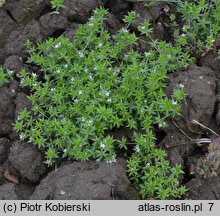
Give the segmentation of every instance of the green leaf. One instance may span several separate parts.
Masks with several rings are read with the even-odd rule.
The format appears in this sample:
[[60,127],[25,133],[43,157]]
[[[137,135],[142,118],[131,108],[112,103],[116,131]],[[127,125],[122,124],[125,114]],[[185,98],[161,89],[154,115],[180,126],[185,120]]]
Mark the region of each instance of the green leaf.
[[52,9],[54,9],[58,10],[63,7],[64,7],[64,0],[51,0]]
[[134,22],[138,15],[137,15],[135,11],[130,11],[132,12],[128,12],[128,15],[124,17],[123,21],[128,24],[129,27],[133,22]]

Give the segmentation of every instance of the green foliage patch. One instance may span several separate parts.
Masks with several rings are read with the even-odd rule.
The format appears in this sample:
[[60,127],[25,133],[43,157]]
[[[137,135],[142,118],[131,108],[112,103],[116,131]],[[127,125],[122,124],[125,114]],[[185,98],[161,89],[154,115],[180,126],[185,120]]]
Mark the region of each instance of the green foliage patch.
[[1,66],[0,68],[0,87],[5,84],[9,82],[10,80],[11,78],[12,80],[13,74],[14,72],[10,70],[6,69],[8,70],[4,70]]
[[[215,41],[219,40],[220,26],[220,0],[209,0],[211,1],[203,0],[196,0],[192,1],[184,1],[181,7],[177,7],[178,11],[181,13],[183,22],[184,24],[181,30],[182,33],[181,36],[185,36],[187,40],[187,47],[190,52],[197,58],[201,57],[202,53],[206,52],[211,49],[215,48]],[[178,30],[176,33],[178,34]]]
[[64,7],[64,0],[51,0],[51,5],[53,10],[54,9],[59,10],[59,9]]
[[[166,127],[166,117],[178,115],[181,109],[181,102],[184,96],[184,87],[181,83],[169,99],[165,93],[167,73],[188,67],[191,62],[188,54],[182,51],[182,46],[187,42],[180,38],[175,46],[162,42],[152,40],[152,49],[144,53],[137,52],[135,48],[138,38],[137,34],[129,32],[129,26],[137,16],[134,12],[130,12],[124,19],[127,26],[119,30],[115,35],[111,35],[102,27],[108,10],[101,8],[96,10],[87,23],[80,26],[75,33],[73,43],[63,36],[56,39],[50,39],[34,47],[30,41],[26,43],[30,53],[29,63],[40,66],[41,78],[36,73],[29,73],[23,69],[20,73],[21,79],[21,85],[30,87],[31,91],[29,98],[33,105],[33,109],[29,111],[25,109],[21,112],[14,125],[15,130],[20,134],[20,139],[30,142],[45,150],[46,164],[53,165],[58,157],[81,161],[91,159],[104,160],[111,164],[117,160],[116,149],[120,148],[126,150],[129,143],[133,145],[134,152],[128,163],[128,172],[131,179],[143,198],[170,199],[183,195],[186,191],[185,187],[179,187],[178,177],[182,172],[180,166],[171,167],[166,159],[166,154],[162,149],[157,149],[154,142],[155,138],[152,131],[153,125],[157,124],[161,127]],[[130,129],[135,129],[142,133],[134,133],[132,140],[121,139],[117,140],[106,132],[125,126]],[[138,27],[139,32],[149,37],[152,30],[148,21],[146,21]]]

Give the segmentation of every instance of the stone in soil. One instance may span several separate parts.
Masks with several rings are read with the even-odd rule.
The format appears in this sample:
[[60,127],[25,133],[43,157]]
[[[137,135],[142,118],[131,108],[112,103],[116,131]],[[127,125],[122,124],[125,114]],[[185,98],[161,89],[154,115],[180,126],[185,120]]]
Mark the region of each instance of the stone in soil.
[[40,26],[38,22],[34,20],[31,20],[26,26],[22,26],[13,31],[12,31],[7,40],[7,44],[5,46],[5,51],[7,56],[14,55],[23,55],[27,53],[27,51],[25,45],[25,44],[27,40],[34,41],[34,43],[36,43],[42,41],[43,39],[42,34],[41,36]]
[[10,146],[10,141],[8,139],[4,138],[0,138],[0,163],[2,163],[7,159],[9,151],[11,144]]
[[198,67],[194,65],[189,68],[188,70],[184,71],[180,71],[169,75],[169,85],[167,89],[167,94],[171,95],[176,88],[178,88],[178,84],[183,84],[186,95],[183,105],[181,116],[176,118],[176,120],[178,123],[179,127],[191,133],[199,133],[203,132],[202,128],[195,125],[190,122],[194,119],[206,126],[209,126],[213,115],[217,99],[216,98],[216,80],[214,72],[210,68],[206,67]]
[[32,107],[31,101],[30,101],[25,93],[21,92],[20,91],[17,95],[15,102],[16,106],[15,111],[15,120],[19,115],[19,114],[22,110],[26,108],[28,110],[30,110]]
[[138,15],[137,19],[136,20],[132,25],[133,28],[136,28],[142,23],[146,20],[148,20],[154,25],[158,19],[161,15],[161,11],[162,7],[163,4],[156,4],[155,6],[149,7],[144,7],[143,3],[137,3],[139,2],[135,3],[134,2],[132,10],[134,10]]
[[5,182],[4,176],[3,175],[3,169],[1,165],[0,166],[0,185],[4,184]]
[[55,32],[61,32],[61,33],[68,29],[68,27],[70,24],[67,17],[62,14],[63,13],[57,14],[53,14],[50,12],[46,14],[42,16],[41,16],[39,20],[41,28],[41,32],[44,38],[45,37],[51,36],[55,34],[57,33]]
[[17,75],[20,71],[24,66],[24,65],[20,56],[18,55],[11,55],[13,56],[9,56],[7,59],[6,57],[3,67],[13,71],[14,71]]
[[187,138],[182,134],[175,130],[169,130],[169,131],[165,137],[161,142],[160,145],[161,147],[166,149],[169,157],[169,160],[173,166],[174,165],[178,164],[180,165],[184,165],[183,159],[182,158],[184,155],[186,151],[187,145],[185,147],[184,145],[181,147],[177,148],[173,148],[173,146],[175,146],[181,143],[185,143],[187,142]]
[[126,172],[126,161],[120,158],[116,164],[108,164],[105,162],[88,161],[86,162],[74,162],[60,167],[56,170],[49,173],[40,183],[36,188],[30,199],[50,199],[61,200],[70,199],[74,200],[85,199],[97,199],[101,200],[120,199],[138,199],[138,196],[136,192],[131,186],[130,182],[127,177]]
[[10,183],[7,183],[0,186],[0,200],[15,200],[19,199],[18,195],[16,193],[16,186],[14,184]]
[[208,54],[201,58],[201,63],[199,63],[203,66],[204,66],[208,67],[213,70],[217,79],[220,79],[220,60],[216,59],[218,57],[217,55],[212,53],[208,53]]
[[[16,29],[18,26],[18,24],[12,20],[10,16],[6,13],[8,12],[2,8],[0,8],[0,18],[1,22],[0,29],[0,48],[3,48],[12,30]],[[0,53],[4,53],[2,52],[0,52]]]
[[217,79],[216,81],[217,89],[216,88],[217,96],[217,100],[218,100],[216,108],[216,113],[215,118],[217,125],[220,125],[220,59],[217,59],[217,55],[212,53],[208,53],[203,57],[201,59],[201,65],[206,66],[212,69],[214,72]]
[[20,90],[20,87],[19,82],[15,80],[11,80],[10,82],[9,89],[9,93],[10,97],[15,98],[16,98],[17,94],[17,92],[21,91]]
[[115,35],[117,31],[121,28],[122,28],[122,24],[120,22],[117,18],[117,16],[111,13],[108,13],[106,17],[106,19],[103,24],[104,28],[108,30],[110,34]]
[[70,39],[70,41],[73,41],[74,37],[76,31],[79,26],[79,24],[77,23],[74,23],[70,24],[70,25],[67,30],[63,33],[63,37],[64,36]]
[[73,20],[79,22],[86,22],[88,17],[91,15],[92,11],[96,9],[96,8],[104,5],[102,1],[100,0],[79,0],[81,1],[75,0],[65,0],[64,4],[65,6],[64,8],[60,10],[61,12],[64,16],[68,17],[69,20]]
[[11,150],[9,156],[9,161],[13,166],[20,174],[22,178],[24,178],[34,183],[39,181],[42,175],[44,175],[46,171],[46,168],[44,163],[44,157],[39,151],[36,147],[31,144],[23,142],[17,141],[15,141],[12,145]]
[[8,11],[8,14],[10,14],[10,19],[12,19],[15,23],[22,24],[24,24],[23,25],[27,23],[31,20],[35,18],[38,18],[39,14],[40,14],[48,7],[50,7],[50,0],[18,0],[20,1],[14,0],[9,0],[11,1],[6,1],[4,6],[3,8]]
[[198,200],[219,200],[220,198],[220,176],[216,176],[218,177],[214,177],[207,179],[202,179],[198,178],[198,177],[193,179],[189,182],[187,183],[188,193],[187,199]]
[[106,5],[112,13],[118,16],[121,13],[125,13],[125,10],[126,12],[129,8],[130,10],[130,6],[129,2],[128,2],[124,0],[109,0]]
[[7,135],[11,133],[13,129],[12,124],[14,122],[13,117],[14,119],[14,111],[15,107],[13,99],[14,99],[11,95],[11,93],[10,88],[6,86],[2,86],[1,88],[0,86],[0,126],[1,124],[0,131],[0,136],[5,135]]

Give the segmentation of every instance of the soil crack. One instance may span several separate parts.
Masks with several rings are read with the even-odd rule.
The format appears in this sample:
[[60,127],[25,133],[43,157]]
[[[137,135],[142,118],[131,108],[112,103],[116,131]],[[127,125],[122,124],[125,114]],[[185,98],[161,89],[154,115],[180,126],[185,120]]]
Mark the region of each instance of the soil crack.
[[16,19],[13,17],[12,13],[8,10],[6,10],[6,12],[11,19],[15,22],[18,23]]

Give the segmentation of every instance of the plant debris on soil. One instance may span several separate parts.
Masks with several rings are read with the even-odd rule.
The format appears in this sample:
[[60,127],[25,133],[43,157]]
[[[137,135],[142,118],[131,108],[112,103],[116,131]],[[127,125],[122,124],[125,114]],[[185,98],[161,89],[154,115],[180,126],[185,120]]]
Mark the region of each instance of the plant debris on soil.
[[[108,164],[104,162],[88,161],[84,162],[68,161],[62,160],[58,161],[56,169],[47,167],[44,162],[44,153],[31,144],[20,141],[12,126],[22,109],[30,110],[32,106],[28,98],[29,88],[22,88],[19,84],[19,73],[22,68],[34,72],[38,72],[39,67],[27,63],[28,55],[25,43],[28,39],[36,43],[41,42],[51,37],[56,38],[60,36],[65,36],[72,40],[75,31],[79,24],[85,23],[94,9],[101,6],[109,9],[109,13],[104,24],[110,33],[114,33],[123,26],[122,20],[125,14],[132,10],[136,11],[139,15],[137,22],[131,28],[136,29],[138,24],[148,18],[154,29],[153,38],[160,40],[172,41],[173,27],[169,17],[169,13],[175,13],[175,6],[167,3],[159,3],[149,7],[144,7],[144,2],[134,2],[123,0],[80,0],[65,0],[65,6],[57,14],[51,9],[50,0],[19,0],[21,1],[11,0],[4,3],[0,9],[0,65],[12,71],[16,74],[10,82],[0,87],[0,200],[7,199],[55,199],[59,200],[68,199],[140,199],[138,193],[133,187],[127,176],[126,161],[130,153],[130,148],[125,156],[123,152],[118,152],[118,159],[116,164]],[[186,199],[220,199],[220,183],[219,178],[220,168],[219,164],[220,160],[220,138],[216,135],[220,134],[220,62],[217,58],[217,51],[207,52],[197,61],[197,65],[193,65],[184,71],[178,71],[168,76],[166,92],[170,96],[178,84],[183,84],[187,96],[184,98],[181,116],[169,119],[169,127],[162,129],[154,127],[157,139],[157,146],[167,151],[169,160],[172,165],[182,165],[184,172],[180,179],[181,183],[187,186],[188,190]],[[118,131],[108,132],[113,133],[115,137],[131,137],[132,132],[121,127]],[[141,37],[136,48],[141,52],[149,48],[145,37]],[[193,124],[192,120],[196,120],[199,124]],[[220,46],[217,40],[216,49]],[[207,174],[202,172],[208,170]]]

